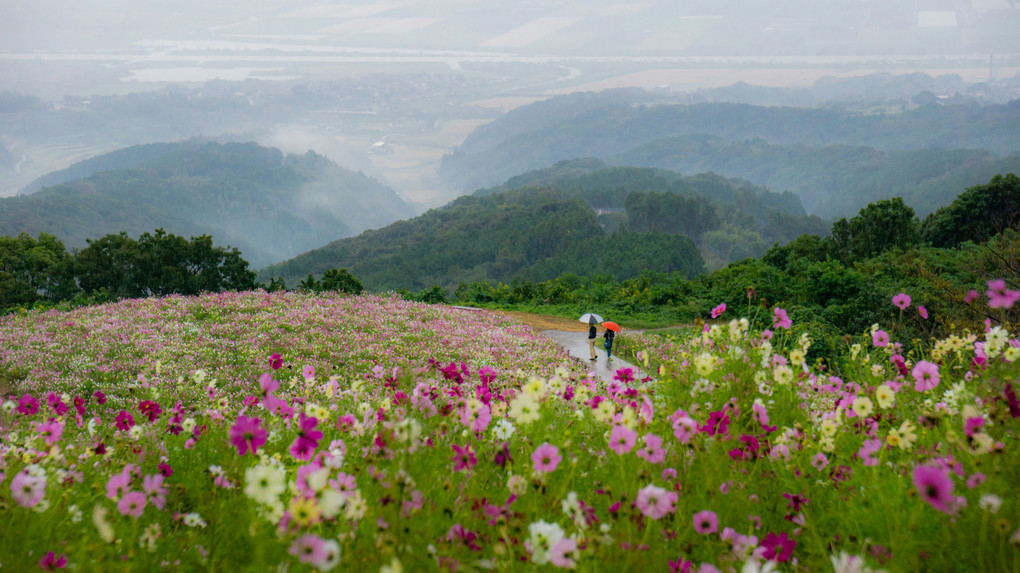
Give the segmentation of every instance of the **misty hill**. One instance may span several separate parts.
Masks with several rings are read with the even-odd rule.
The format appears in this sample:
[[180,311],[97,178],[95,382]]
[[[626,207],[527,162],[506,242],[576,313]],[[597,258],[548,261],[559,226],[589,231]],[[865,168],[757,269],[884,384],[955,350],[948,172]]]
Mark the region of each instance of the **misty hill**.
[[483,281],[507,283],[515,279],[543,281],[568,273],[581,275],[610,274],[622,279],[637,276],[646,270],[695,276],[705,270],[696,245],[688,237],[658,233],[607,233],[600,225],[593,210],[580,199],[551,189],[523,189],[483,196],[466,196],[412,219],[396,222],[382,229],[365,232],[354,238],[342,239],[279,264],[261,269],[260,278],[283,277],[292,288],[309,274],[319,275],[332,268],[344,268],[360,279],[369,290],[403,289],[418,290],[438,285],[450,291],[460,283]]
[[932,148],[908,151],[881,151],[870,147],[839,145],[830,146],[774,145],[761,140],[733,141],[706,135],[690,135],[650,142],[613,157],[611,161],[616,164],[652,167],[694,173],[709,171],[746,179],[755,183],[797,193],[808,211],[827,218],[837,218],[856,211],[869,203],[896,196],[902,197],[922,217],[942,206],[950,204],[963,189],[987,180],[996,174],[1020,171],[1020,154],[1003,157],[984,150]]
[[496,184],[511,177],[567,158],[594,157],[608,160],[646,144],[660,140],[702,134],[733,141],[758,140],[777,146],[864,146],[883,151],[908,151],[934,148],[985,150],[999,155],[1020,152],[1020,100],[1002,105],[925,105],[897,113],[867,115],[832,109],[751,106],[744,104],[712,103],[685,105],[657,103],[651,94],[637,90],[614,90],[609,92],[572,94],[518,108],[472,132],[455,152],[443,158],[439,175],[452,186],[466,192]]
[[0,199],[0,235],[51,233],[71,248],[85,247],[86,239],[124,231],[133,237],[158,227],[182,236],[209,234],[216,243],[237,247],[254,268],[276,262],[336,239],[413,215],[414,209],[389,188],[361,174],[345,170],[313,152],[297,156],[253,144],[188,142],[126,149],[109,158],[97,158],[85,166],[74,166],[71,170],[89,170],[95,166],[132,165],[126,168],[95,171],[87,177],[50,186],[30,195]]
[[28,195],[49,187],[76,180],[86,178],[97,172],[131,168],[143,163],[162,157],[173,151],[180,149],[181,144],[173,143],[153,143],[155,144],[136,145],[77,162],[67,168],[51,172],[36,179],[19,191],[18,195]]

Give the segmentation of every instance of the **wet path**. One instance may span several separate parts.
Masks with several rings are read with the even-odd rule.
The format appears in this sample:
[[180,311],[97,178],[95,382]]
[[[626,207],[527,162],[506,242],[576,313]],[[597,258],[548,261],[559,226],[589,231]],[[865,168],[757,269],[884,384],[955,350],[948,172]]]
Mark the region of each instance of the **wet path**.
[[597,361],[589,361],[590,354],[587,342],[587,332],[576,332],[557,330],[547,330],[540,333],[553,340],[571,356],[587,366],[594,375],[605,382],[611,382],[616,371],[620,368],[633,368],[635,378],[642,378],[644,374],[639,373],[639,368],[635,365],[624,360],[614,355],[613,360],[608,362],[601,335],[596,342]]

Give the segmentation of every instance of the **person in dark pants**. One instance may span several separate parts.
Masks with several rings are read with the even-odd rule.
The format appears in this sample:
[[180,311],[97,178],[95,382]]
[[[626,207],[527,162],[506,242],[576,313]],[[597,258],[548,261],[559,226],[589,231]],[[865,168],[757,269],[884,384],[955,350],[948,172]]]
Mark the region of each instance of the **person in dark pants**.
[[608,360],[611,361],[612,357],[611,351],[613,342],[615,335],[614,331],[610,329],[606,329],[604,336],[604,346],[607,352]]
[[597,359],[595,347],[595,342],[597,338],[597,333],[596,324],[593,319],[593,321],[589,322],[588,341],[590,352],[590,360],[593,361]]

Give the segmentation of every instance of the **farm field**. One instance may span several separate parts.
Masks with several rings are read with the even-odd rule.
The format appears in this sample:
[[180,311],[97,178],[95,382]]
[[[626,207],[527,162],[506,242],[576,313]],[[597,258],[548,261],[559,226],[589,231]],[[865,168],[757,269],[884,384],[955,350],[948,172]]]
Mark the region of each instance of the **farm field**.
[[[625,367],[608,383],[588,379],[585,369],[531,327],[506,314],[408,302],[395,297],[253,292],[134,300],[73,310],[22,313],[0,318],[0,377],[10,392],[0,405],[0,563],[5,570],[187,571],[227,569],[243,571],[596,570],[725,571],[1016,571],[1020,566],[1017,364],[1020,342],[1000,326],[930,342],[923,353],[904,353],[880,325],[850,341],[841,362],[822,368],[804,362],[811,335],[794,336],[785,310],[771,308],[772,328],[760,332],[722,305],[712,313],[718,322],[690,335],[621,334],[619,351],[658,376],[639,380]],[[906,312],[913,310],[905,293],[894,301]]]

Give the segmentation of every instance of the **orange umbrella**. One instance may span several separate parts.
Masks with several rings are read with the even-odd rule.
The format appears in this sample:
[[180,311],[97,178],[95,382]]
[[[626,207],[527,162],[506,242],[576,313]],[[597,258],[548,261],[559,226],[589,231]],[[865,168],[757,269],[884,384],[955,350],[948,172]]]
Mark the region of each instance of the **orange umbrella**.
[[610,321],[604,321],[601,325],[607,329],[617,332],[621,330],[620,326],[614,322]]

